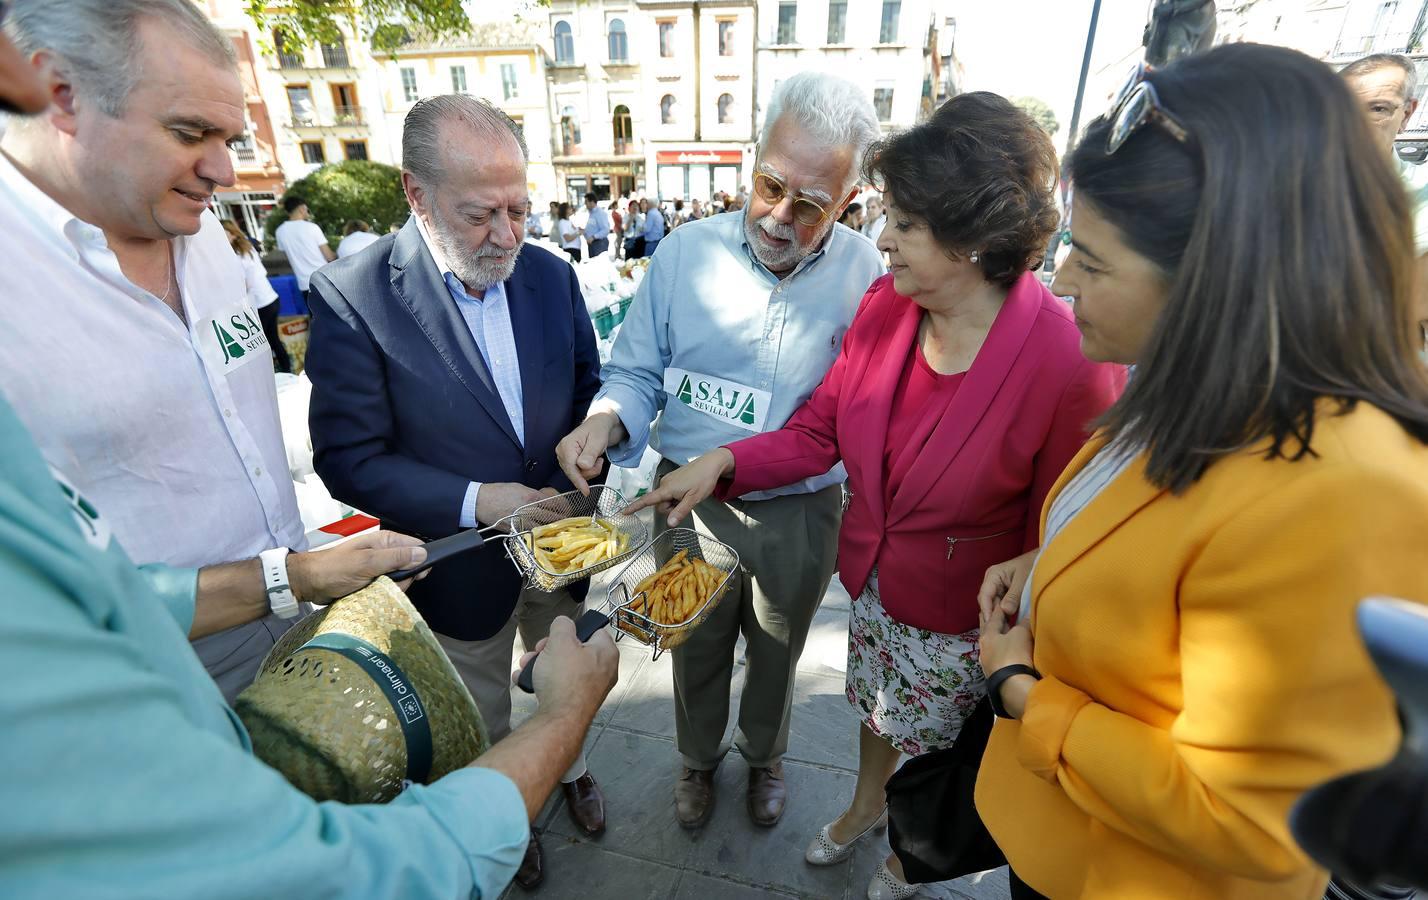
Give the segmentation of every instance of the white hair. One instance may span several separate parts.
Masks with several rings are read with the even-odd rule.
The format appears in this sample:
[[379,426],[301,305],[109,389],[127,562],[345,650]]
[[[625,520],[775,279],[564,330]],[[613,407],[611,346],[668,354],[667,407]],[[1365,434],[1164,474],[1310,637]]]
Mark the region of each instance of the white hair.
[[[25,57],[45,49],[57,55],[56,71],[67,77],[81,95],[93,99],[99,108],[112,118],[122,115],[124,103],[142,76],[143,55],[138,27],[150,19],[178,32],[187,43],[227,68],[236,68],[236,55],[231,41],[219,32],[192,0],[14,0],[6,17],[3,29]],[[150,53],[163,52],[163,48],[148,48]]]
[[848,147],[854,151],[850,179],[858,177],[866,150],[880,137],[880,128],[875,108],[863,88],[839,76],[814,72],[802,72],[778,85],[769,104],[759,142],[760,150],[767,149],[775,122],[786,116],[817,142],[829,149]]

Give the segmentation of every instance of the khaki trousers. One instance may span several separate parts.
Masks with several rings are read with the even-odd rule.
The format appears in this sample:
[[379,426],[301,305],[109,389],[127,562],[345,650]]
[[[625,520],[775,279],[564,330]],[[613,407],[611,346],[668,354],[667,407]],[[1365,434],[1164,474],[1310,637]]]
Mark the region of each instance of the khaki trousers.
[[[560,614],[575,619],[583,609],[565,589],[550,594],[526,587],[521,592],[516,608],[503,629],[490,639],[465,641],[437,633],[436,637],[476,702],[493,745],[511,733],[512,692],[514,688],[511,678],[515,636],[519,632],[523,646],[527,651],[549,634],[551,622]],[[568,784],[587,771],[583,750],[561,781]]]
[[[722,739],[728,722],[735,646],[741,632],[746,640],[746,678],[733,742],[750,766],[767,767],[780,760],[787,749],[791,703],[796,669],[812,620],[834,574],[842,503],[842,490],[836,484],[815,493],[744,502],[707,500],[696,507],[690,525],[735,548],[741,559],[741,571],[715,611],[682,646],[672,651],[678,748],[688,768],[713,769],[729,749]],[[665,531],[664,516],[655,515],[655,533]],[[659,468],[660,478],[676,467],[665,461]]]

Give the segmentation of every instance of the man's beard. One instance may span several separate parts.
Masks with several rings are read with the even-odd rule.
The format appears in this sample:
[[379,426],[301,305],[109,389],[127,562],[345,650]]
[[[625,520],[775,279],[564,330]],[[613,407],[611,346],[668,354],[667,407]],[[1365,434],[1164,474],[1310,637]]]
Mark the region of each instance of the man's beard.
[[[822,243],[831,228],[831,223],[825,223],[807,246],[799,244],[794,226],[790,224],[780,223],[769,213],[757,219],[746,214],[745,223],[746,240],[757,259],[772,272],[785,272],[793,269],[804,259],[811,255]],[[760,230],[772,238],[790,241],[782,250],[772,250],[759,239]]]
[[524,232],[518,229],[516,234],[517,245],[508,252],[488,240],[475,250],[468,248],[443,219],[440,213],[433,207],[431,211],[431,238],[443,255],[447,265],[469,291],[483,291],[510,278],[523,245]]

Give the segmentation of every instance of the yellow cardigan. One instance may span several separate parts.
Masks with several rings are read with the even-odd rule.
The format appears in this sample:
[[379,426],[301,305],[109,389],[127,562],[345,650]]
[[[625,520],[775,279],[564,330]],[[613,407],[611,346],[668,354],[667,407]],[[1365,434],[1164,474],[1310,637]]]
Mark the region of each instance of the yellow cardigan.
[[[1020,878],[1053,900],[1316,900],[1329,876],[1303,856],[1288,831],[1287,812],[1304,790],[1337,775],[1383,763],[1397,746],[1399,730],[1390,693],[1375,673],[1353,625],[1356,601],[1377,593],[1428,602],[1428,451],[1379,409],[1362,403],[1344,416],[1322,402],[1311,444],[1318,455],[1295,462],[1264,460],[1263,447],[1220,460],[1180,497],[1147,483],[1140,457],[1046,547],[1033,575],[1034,662],[1044,678],[1032,689],[1022,720],[996,722],[975,788],[977,809]],[[1092,440],[1063,473],[1046,506],[1105,442]]]

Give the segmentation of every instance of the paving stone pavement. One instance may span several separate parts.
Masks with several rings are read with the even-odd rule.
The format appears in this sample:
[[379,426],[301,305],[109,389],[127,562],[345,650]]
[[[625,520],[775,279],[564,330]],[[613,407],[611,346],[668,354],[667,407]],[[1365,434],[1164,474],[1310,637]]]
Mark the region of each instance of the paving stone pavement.
[[[607,805],[607,832],[593,840],[576,833],[558,790],[537,819],[545,855],[546,881],[532,893],[513,885],[503,897],[518,900],[751,900],[758,898],[799,898],[803,900],[861,900],[880,860],[890,852],[885,837],[869,840],[841,865],[817,869],[804,863],[803,850],[819,828],[842,812],[856,779],[856,717],[842,693],[849,596],[835,580],[817,616],[799,667],[785,771],[790,800],[783,820],[770,830],[754,827],[744,809],[745,768],[734,750],[717,771],[715,809],[708,824],[698,833],[685,832],[675,820],[672,793],[680,765],[674,746],[672,680],[668,655],[651,661],[650,651],[627,638],[620,642],[621,679],[597,717],[585,744],[589,766],[604,791]],[[1009,900],[1005,869],[987,873],[927,887],[917,896],[933,900]],[[729,728],[736,719],[745,668],[741,658],[736,665]],[[514,720],[520,722],[534,710],[534,700],[516,692]],[[604,598],[606,581],[596,579],[590,598]]]

